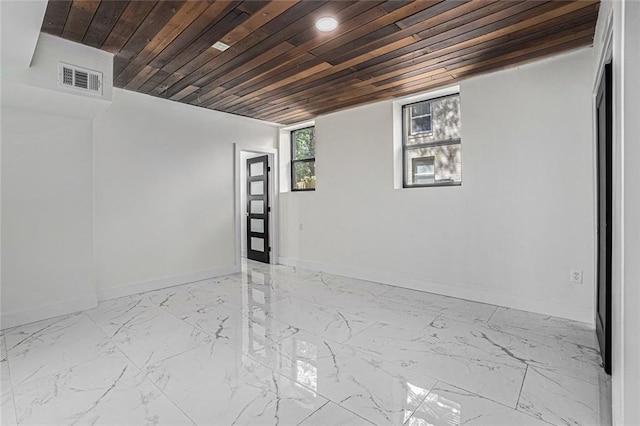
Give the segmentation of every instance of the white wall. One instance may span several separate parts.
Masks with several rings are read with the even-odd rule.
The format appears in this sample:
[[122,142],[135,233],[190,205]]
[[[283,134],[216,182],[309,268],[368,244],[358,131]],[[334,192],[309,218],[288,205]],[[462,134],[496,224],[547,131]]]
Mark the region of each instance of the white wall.
[[594,62],[598,65],[592,81],[595,88],[599,79],[599,71],[602,64],[612,60],[613,67],[613,114],[614,118],[613,135],[613,239],[612,282],[612,376],[613,421],[617,425],[640,425],[640,311],[640,234],[640,173],[638,169],[640,158],[640,146],[638,142],[640,135],[640,82],[638,78],[640,74],[640,3],[633,1],[603,1],[600,8],[594,43]]
[[626,53],[625,65],[624,130],[624,234],[624,304],[624,351],[626,384],[624,396],[624,420],[621,424],[633,424],[640,425],[640,262],[640,122],[640,32],[640,2],[628,0],[625,4],[625,40],[624,49]]
[[[277,129],[274,125],[115,89],[112,105],[94,121],[6,106],[2,108],[2,328],[93,307],[98,300],[206,278],[239,270],[236,264],[234,143],[243,143],[251,146],[273,148],[277,140]],[[67,99],[60,102],[71,108],[73,102]],[[46,89],[29,86],[28,90],[42,91]]]
[[36,46],[47,5],[47,0],[32,0],[28,1],[12,0],[2,0],[0,4],[0,43],[2,54],[2,75],[10,68],[24,69],[29,66]]
[[[277,140],[277,129],[274,125],[128,92],[112,89],[112,54],[38,32],[38,24],[24,43],[37,38],[38,42],[30,66],[26,69],[24,55],[14,58],[12,51],[3,48],[1,60],[2,222],[1,328],[20,324],[93,307],[97,300],[202,279],[236,270],[235,198],[235,142],[274,148]],[[102,72],[104,76],[104,95],[99,97],[57,87],[58,61]],[[13,8],[2,7],[2,42],[6,45],[7,22],[15,18],[15,13],[7,14],[27,2],[8,2]]]
[[[593,323],[594,219],[591,95],[591,49],[584,49],[557,57],[461,82],[463,182],[461,187],[394,189],[393,148],[393,102],[387,101],[316,118],[317,191],[281,194],[281,253],[284,262],[302,265],[409,287],[556,315]],[[569,283],[571,269],[584,270],[583,285]]]
[[5,107],[2,111],[2,311],[3,327],[94,306],[96,300],[93,282],[93,253],[92,168],[92,121],[64,117]]
[[[110,105],[110,83],[107,79],[103,97],[87,96],[78,92],[61,89],[57,87],[57,62],[62,61],[105,72],[106,79],[111,78],[112,54],[47,35],[38,36],[41,20],[26,18],[45,11],[39,2],[3,2],[2,9],[1,104],[0,138],[2,143],[2,196],[2,256],[0,316],[2,328],[92,307],[96,304],[93,272],[92,139],[92,118]],[[17,55],[15,49],[3,49],[11,39],[22,37],[20,44],[26,50],[37,38],[38,42],[35,52]],[[29,27],[19,34],[14,19]]]
[[206,275],[222,269],[231,271],[235,264],[236,247],[234,193],[234,143],[274,148],[277,140],[277,127],[265,123],[185,105],[114,88],[113,103],[96,121],[94,129],[96,274],[96,283],[100,298],[115,295],[127,286],[174,277]]

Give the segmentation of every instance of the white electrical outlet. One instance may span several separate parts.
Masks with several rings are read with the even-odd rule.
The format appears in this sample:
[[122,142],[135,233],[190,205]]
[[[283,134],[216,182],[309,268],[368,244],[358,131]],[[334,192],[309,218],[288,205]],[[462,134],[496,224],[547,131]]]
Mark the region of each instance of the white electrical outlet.
[[302,231],[303,229],[303,223],[299,223],[299,231]]
[[582,270],[572,270],[571,273],[570,278],[570,282],[572,283],[581,284],[583,280],[583,274]]

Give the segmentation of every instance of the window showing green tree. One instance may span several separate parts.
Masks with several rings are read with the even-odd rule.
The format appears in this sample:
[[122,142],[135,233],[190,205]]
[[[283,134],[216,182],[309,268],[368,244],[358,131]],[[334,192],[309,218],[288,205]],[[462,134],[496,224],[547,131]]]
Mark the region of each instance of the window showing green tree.
[[291,168],[291,173],[292,191],[314,190],[316,178],[315,173],[315,127],[302,128],[291,132],[292,149],[291,150],[292,157]]

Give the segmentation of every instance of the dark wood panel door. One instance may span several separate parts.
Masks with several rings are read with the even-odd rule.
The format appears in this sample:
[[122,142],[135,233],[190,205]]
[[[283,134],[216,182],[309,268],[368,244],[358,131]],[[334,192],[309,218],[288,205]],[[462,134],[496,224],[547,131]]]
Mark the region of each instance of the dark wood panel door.
[[597,174],[598,196],[598,247],[597,299],[596,304],[596,331],[604,368],[607,373],[611,375],[611,275],[612,253],[612,117],[612,65],[607,63],[601,80],[596,100],[597,124]]
[[259,157],[253,158],[247,160],[246,168],[247,230],[247,257],[252,260],[269,263],[270,259],[269,220],[269,214],[270,212],[268,191],[269,185],[268,175],[269,169],[267,155]]

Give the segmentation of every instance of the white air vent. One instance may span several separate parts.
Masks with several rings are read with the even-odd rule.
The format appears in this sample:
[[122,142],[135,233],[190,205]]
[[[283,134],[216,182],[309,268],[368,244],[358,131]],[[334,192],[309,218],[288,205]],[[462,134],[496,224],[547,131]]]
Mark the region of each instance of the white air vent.
[[99,72],[85,69],[80,67],[58,62],[58,83],[59,87],[69,88],[97,95],[102,95],[102,88],[103,74]]

